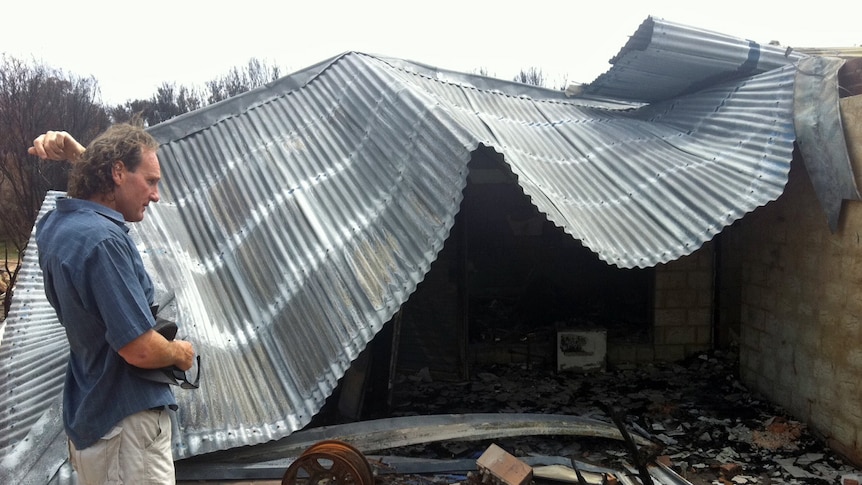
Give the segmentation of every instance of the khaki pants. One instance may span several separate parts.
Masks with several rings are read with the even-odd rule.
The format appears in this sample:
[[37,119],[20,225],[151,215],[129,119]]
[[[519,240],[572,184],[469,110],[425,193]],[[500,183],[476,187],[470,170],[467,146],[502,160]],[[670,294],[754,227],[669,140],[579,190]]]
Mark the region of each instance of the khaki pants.
[[154,411],[150,410],[137,413],[126,418],[119,423],[95,444],[79,451],[69,441],[70,461],[77,474],[78,483],[82,485],[150,484],[154,485],[175,484],[175,474],[171,448],[171,420],[167,410]]

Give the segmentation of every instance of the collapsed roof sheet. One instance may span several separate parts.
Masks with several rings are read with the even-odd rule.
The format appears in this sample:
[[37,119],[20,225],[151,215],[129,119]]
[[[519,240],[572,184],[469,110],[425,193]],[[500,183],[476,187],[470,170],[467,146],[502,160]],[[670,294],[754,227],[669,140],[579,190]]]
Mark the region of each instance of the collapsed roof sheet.
[[773,45],[763,45],[754,41],[674,23],[660,18],[648,17],[639,27],[615,57],[609,61],[615,66],[585,87],[583,93],[607,97],[644,102],[655,102],[699,91],[705,87],[755,75],[797,62],[807,55],[790,48]]
[[[247,94],[168,121],[149,130],[161,141],[162,199],[132,231],[163,297],[173,292],[182,335],[194,341],[203,358],[203,384],[199,391],[180,391],[174,452],[180,458],[279,439],[305,426],[322,406],[353,359],[409,297],[440,251],[459,208],[471,153],[483,144],[502,154],[532,202],[554,222],[610,263],[622,267],[647,267],[691,253],[733,221],[781,195],[789,169],[794,136],[792,114],[794,67],[788,66],[643,107],[585,98],[566,98],[561,93],[357,53],[346,53]],[[42,293],[35,243],[31,240],[0,350],[0,449],[3,455],[0,476],[52,477],[65,458],[58,413],[66,351],[64,335]],[[47,197],[44,213],[58,194]]]

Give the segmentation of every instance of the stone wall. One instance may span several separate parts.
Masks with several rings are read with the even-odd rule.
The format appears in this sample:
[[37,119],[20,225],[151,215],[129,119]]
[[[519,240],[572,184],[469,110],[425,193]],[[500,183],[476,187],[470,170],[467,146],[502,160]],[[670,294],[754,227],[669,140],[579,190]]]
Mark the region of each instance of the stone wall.
[[655,359],[669,361],[678,360],[710,348],[712,343],[713,299],[714,295],[713,246],[709,241],[693,254],[656,267],[655,276],[654,330],[653,345]]
[[862,202],[845,202],[839,229],[834,234],[829,231],[825,214],[820,207],[803,164],[794,160],[785,193],[777,200],[751,213],[729,230],[733,233],[726,249],[741,261],[740,371],[743,382],[822,434],[834,448],[855,463],[862,462],[862,312]]

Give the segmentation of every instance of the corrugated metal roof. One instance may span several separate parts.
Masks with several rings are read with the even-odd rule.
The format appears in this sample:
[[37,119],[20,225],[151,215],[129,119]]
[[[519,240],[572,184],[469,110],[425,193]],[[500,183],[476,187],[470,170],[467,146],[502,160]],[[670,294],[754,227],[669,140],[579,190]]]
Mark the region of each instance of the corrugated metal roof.
[[616,56],[610,60],[614,67],[583,88],[586,94],[644,102],[655,102],[698,91],[708,86],[749,77],[794,63],[806,55],[791,48],[772,45],[763,45],[756,42],[702,29],[679,24],[655,17],[647,17]]
[[[792,102],[795,68],[788,66],[640,108],[610,100],[565,97],[562,93],[358,53],[346,53],[247,94],[152,127],[151,132],[161,141],[162,199],[132,231],[162,295],[174,290],[183,335],[194,341],[203,358],[203,385],[198,391],[181,391],[174,452],[178,459],[282,438],[308,424],[356,356],[408,298],[440,250],[459,208],[471,154],[481,143],[501,153],[532,202],[554,222],[609,263],[622,267],[647,267],[689,254],[742,215],[780,196],[786,181],[794,139]],[[56,418],[67,349],[62,331],[45,299],[31,238],[0,351],[0,448],[4,457],[0,472],[44,483],[62,463],[62,438]]]

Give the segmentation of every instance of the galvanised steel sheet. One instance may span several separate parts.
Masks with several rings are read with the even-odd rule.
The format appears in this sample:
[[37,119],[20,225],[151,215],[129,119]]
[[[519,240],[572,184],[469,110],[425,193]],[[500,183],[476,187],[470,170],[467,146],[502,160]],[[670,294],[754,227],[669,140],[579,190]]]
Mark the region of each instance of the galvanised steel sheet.
[[796,62],[807,55],[788,47],[766,44],[679,24],[655,17],[648,17],[640,26],[616,56],[610,60],[614,67],[584,88],[584,93],[604,97],[645,102],[654,102],[698,91],[704,87],[759,74]]
[[501,152],[532,202],[555,223],[611,264],[624,268],[653,266],[689,254],[744,214],[780,196],[787,179],[795,136],[793,126],[794,66],[786,66],[744,80],[716,85],[697,93],[633,109],[611,109],[581,100],[538,99],[470,88],[442,90],[436,78],[417,72],[409,82],[418,84],[448,108],[461,126],[469,127],[481,143]]
[[[501,153],[534,204],[554,222],[610,263],[622,267],[647,267],[691,253],[733,221],[780,195],[788,173],[794,136],[792,101],[794,67],[788,66],[640,108],[610,100],[567,98],[560,93],[487,78],[441,71],[420,64],[348,52],[264,87],[149,129],[163,143],[159,153],[163,174],[162,198],[132,230],[163,299],[172,293],[182,336],[194,341],[203,359],[203,385],[198,391],[177,391],[180,407],[175,420],[175,457],[182,458],[280,439],[305,426],[323,405],[354,358],[409,297],[443,245],[459,209],[471,154],[481,143]],[[0,476],[34,481],[67,476],[58,411],[67,346],[43,293],[32,239],[0,349]],[[58,194],[48,195],[43,213]]]

